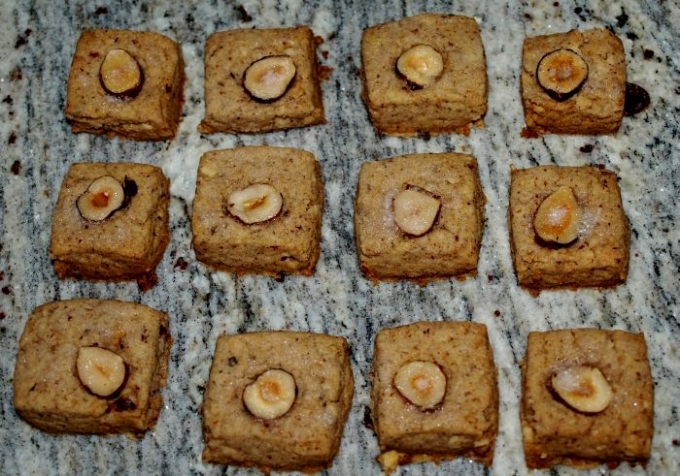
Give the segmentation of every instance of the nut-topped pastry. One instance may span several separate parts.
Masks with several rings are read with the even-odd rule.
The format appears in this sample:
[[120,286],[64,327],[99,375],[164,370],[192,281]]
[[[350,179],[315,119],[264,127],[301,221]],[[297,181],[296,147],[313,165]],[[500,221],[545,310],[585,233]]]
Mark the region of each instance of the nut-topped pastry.
[[523,135],[532,136],[550,133],[565,134],[613,134],[617,132],[622,122],[626,92],[626,70],[624,49],[621,40],[607,29],[594,29],[585,31],[573,30],[569,32],[528,38],[524,41],[522,59],[521,92],[527,129]]
[[616,176],[613,172],[595,167],[566,167],[548,166],[511,171],[509,218],[511,247],[518,284],[536,293],[549,288],[603,287],[615,286],[626,280],[628,270],[630,231],[624,211]]
[[426,13],[370,27],[363,32],[361,47],[364,87],[362,96],[368,110],[371,121],[379,133],[395,135],[413,135],[419,133],[445,133],[452,132],[469,134],[471,127],[481,127],[487,108],[487,81],[485,56],[479,27],[473,18],[463,16]]
[[588,468],[606,464],[610,469],[625,461],[635,464],[645,464],[650,456],[654,413],[654,392],[644,335],[615,330],[583,329],[566,329],[547,332],[531,332],[528,337],[526,354],[522,366],[523,373],[521,409],[520,413],[527,466],[532,469],[566,465],[581,468]]
[[170,197],[168,180],[158,167],[145,164],[111,163],[82,163],[72,165],[64,179],[54,211],[50,248],[50,255],[57,275],[62,279],[69,278],[110,281],[136,280],[144,291],[156,283],[155,269],[162,258],[169,241],[168,210]]
[[71,122],[73,132],[83,132],[112,135],[138,140],[165,140],[174,138],[179,124],[183,99],[184,65],[179,45],[174,41],[158,33],[124,30],[95,29],[83,32],[78,41],[70,70],[66,103],[66,116]]

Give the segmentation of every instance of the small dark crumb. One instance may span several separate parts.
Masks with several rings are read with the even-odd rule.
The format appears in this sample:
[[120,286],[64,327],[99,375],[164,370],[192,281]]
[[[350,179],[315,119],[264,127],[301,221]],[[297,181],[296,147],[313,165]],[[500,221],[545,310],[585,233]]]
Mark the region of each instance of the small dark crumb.
[[6,315],[4,312],[0,312],[0,320],[1,320],[5,319]]
[[327,66],[321,65],[317,67],[317,73],[320,81],[324,81],[328,79],[331,75],[333,71],[333,68]]
[[11,290],[9,286],[5,286],[1,288],[1,292],[6,295],[7,295],[11,294]]
[[487,276],[487,280],[490,282],[495,280],[495,276],[491,274],[488,274]]
[[654,58],[654,53],[653,51],[649,49],[645,49],[643,52],[643,55],[644,59],[649,60],[653,58]]
[[111,406],[113,411],[124,411],[135,410],[137,407],[136,403],[128,399],[124,398],[119,398],[112,402]]
[[158,283],[158,278],[155,273],[151,273],[141,277],[137,279],[138,289],[139,287],[140,292],[144,293],[148,291],[154,287]]
[[606,167],[605,164],[596,164],[595,166],[601,170],[605,170]]
[[501,311],[499,310],[495,310],[494,312],[494,316],[496,317],[500,317],[501,315]]
[[9,95],[4,98],[3,98],[2,102],[11,106],[13,103],[13,98]]
[[624,110],[624,116],[632,116],[644,110],[649,106],[651,101],[649,93],[641,86],[631,83],[626,83],[626,88]]
[[178,269],[178,268],[183,271],[186,270],[189,264],[186,260],[181,257],[179,257],[175,262],[173,266],[173,268]]
[[364,408],[363,423],[364,427],[370,430],[374,430],[373,420],[372,419],[371,410],[369,406],[365,406]]
[[10,81],[13,81],[11,82],[22,80],[23,78],[22,70],[17,66],[10,73]]
[[594,147],[592,144],[586,144],[579,148],[582,153],[590,153],[593,151]]
[[554,3],[553,1],[553,6],[555,7],[559,7],[559,3],[560,2],[556,1]]
[[636,35],[636,34],[632,32],[628,32],[626,35],[626,36],[629,40],[634,41],[640,38]]
[[529,13],[526,13],[523,15],[525,19],[526,20],[530,21],[533,20],[532,14],[531,16]]
[[672,442],[673,446],[680,446],[680,440],[676,439],[673,439]]
[[328,59],[329,55],[329,51],[325,50],[321,52],[322,56],[324,59]]
[[[3,281],[4,279],[4,271],[0,271],[0,281]],[[1,251],[1,246],[0,249]]]
[[230,356],[228,360],[228,363],[229,367],[233,367],[237,365],[238,365],[238,359],[234,356]]
[[521,134],[520,134],[522,138],[536,139],[536,138],[540,137],[540,134],[536,131],[526,127],[522,129]]
[[105,6],[101,6],[97,8],[94,13],[95,16],[99,16],[104,15],[108,13],[108,8]]
[[236,7],[236,11],[240,14],[241,18],[241,21],[245,22],[249,22],[252,21],[252,18],[248,13],[243,5],[238,5],[240,6]]
[[22,166],[19,160],[16,160],[12,163],[11,168],[11,172],[15,175],[19,175],[21,171]]
[[32,30],[30,29],[26,29],[23,35],[19,35],[19,36],[15,44],[15,48],[17,49],[26,44],[32,32]]
[[16,142],[17,137],[15,133],[13,132],[12,132],[9,137],[7,142],[9,146],[10,145],[14,145]]
[[582,8],[581,7],[577,7],[574,9],[574,13],[578,15],[579,14],[582,12]]
[[324,43],[324,39],[321,36],[315,35],[313,39],[316,46],[318,46]]

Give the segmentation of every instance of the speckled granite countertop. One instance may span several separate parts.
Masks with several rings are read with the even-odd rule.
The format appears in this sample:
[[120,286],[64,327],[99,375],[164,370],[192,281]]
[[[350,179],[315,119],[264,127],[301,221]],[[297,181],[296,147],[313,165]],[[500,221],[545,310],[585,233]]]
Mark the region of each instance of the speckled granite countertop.
[[[221,334],[262,329],[307,330],[345,336],[351,343],[356,384],[354,403],[338,457],[328,474],[376,474],[378,446],[373,432],[364,425],[364,411],[369,399],[369,372],[374,334],[379,328],[421,320],[471,320],[487,324],[498,368],[501,399],[500,430],[492,474],[526,474],[519,427],[520,369],[528,331],[587,326],[644,332],[648,341],[655,388],[655,430],[651,460],[646,471],[655,475],[680,474],[680,280],[680,209],[675,204],[680,191],[680,58],[680,4],[675,0],[454,1],[417,1],[362,2],[245,0],[239,4],[212,0],[194,2],[115,0],[110,2],[5,0],[0,19],[0,284],[0,474],[235,474],[249,471],[203,464],[200,407],[217,336]],[[156,429],[137,442],[124,437],[48,436],[20,421],[12,406],[12,379],[18,340],[30,311],[44,302],[75,297],[114,298],[139,302],[169,312],[174,339],[165,404]],[[198,159],[204,151],[247,144],[301,147],[314,153],[323,165],[326,195],[321,258],[313,278],[288,277],[281,283],[265,277],[242,277],[210,272],[196,260],[190,244],[190,213]],[[358,272],[352,228],[352,201],[361,162],[405,153],[465,151],[477,156],[488,204],[478,277],[462,282],[445,280],[422,287],[407,283],[372,285]],[[486,128],[465,136],[401,139],[376,136],[360,98],[360,37],[364,27],[424,11],[459,13],[476,17],[480,24],[487,57],[490,89]],[[506,218],[510,166],[526,167],[541,164],[577,165],[602,164],[618,173],[633,235],[628,283],[608,291],[546,292],[535,298],[517,287],[510,256]],[[100,284],[57,280],[48,258],[51,216],[58,190],[69,164],[81,161],[137,161],[160,165],[172,181],[171,242],[158,271],[160,283],[143,295],[134,284]],[[203,114],[203,48],[208,33],[232,28],[289,26],[307,23],[325,40],[320,49],[322,63],[334,70],[323,88],[328,125],[261,135],[200,135],[195,130]],[[140,143],[72,133],[63,115],[68,68],[80,31],[98,26],[158,31],[181,42],[188,76],[184,115],[177,138],[170,142]],[[523,123],[518,78],[521,47],[524,36],[599,26],[609,27],[624,40],[630,81],[643,85],[652,95],[652,107],[635,118],[626,118],[616,137],[547,137],[530,141],[519,136]],[[463,459],[439,465],[421,464],[402,470],[404,474],[486,474],[484,467]],[[643,474],[645,470],[622,465],[616,474]],[[574,474],[564,468],[552,474]]]

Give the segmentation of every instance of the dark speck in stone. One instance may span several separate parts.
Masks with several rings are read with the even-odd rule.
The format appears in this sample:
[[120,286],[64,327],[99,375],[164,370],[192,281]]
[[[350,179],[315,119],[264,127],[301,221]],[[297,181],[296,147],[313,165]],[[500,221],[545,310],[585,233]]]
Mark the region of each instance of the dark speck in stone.
[[236,11],[240,14],[241,20],[243,22],[248,22],[252,21],[252,18],[248,13],[243,5],[238,5],[240,6],[236,7]]
[[0,312],[0,320],[1,320],[5,319],[6,315],[4,312]]
[[678,447],[676,446],[680,446],[680,440],[678,439],[673,439],[672,441],[672,445]]
[[624,9],[622,7],[621,12],[621,14],[617,16],[616,15],[617,25],[620,29],[621,28],[626,25],[629,19],[629,18]]
[[582,12],[582,8],[581,7],[577,7],[574,9],[574,13],[578,14],[577,15],[581,13]]
[[26,44],[32,32],[32,30],[30,29],[26,29],[23,35],[19,35],[19,36],[15,44],[15,48],[17,49]]
[[15,133],[13,132],[12,132],[9,137],[7,142],[9,146],[10,145],[14,145],[16,142],[17,137]]
[[[4,271],[0,271],[0,281],[3,281],[4,279]],[[2,246],[0,244],[0,251],[2,250]]]
[[97,8],[94,13],[95,16],[99,16],[108,14],[108,8],[105,6],[101,6]]
[[626,36],[629,40],[634,41],[638,39],[639,38],[636,34],[632,32],[628,32],[626,35]]
[[524,19],[529,21],[533,20],[533,19],[532,15],[531,15],[527,13],[526,13],[522,16],[524,16]]
[[10,76],[10,81],[18,81],[23,79],[23,75],[21,69],[18,67],[16,67],[11,71]]
[[582,153],[590,153],[593,151],[594,147],[592,144],[586,144],[579,148]]
[[370,430],[374,430],[374,427],[372,419],[371,411],[369,406],[365,406],[364,409],[363,426]]
[[501,311],[499,310],[495,310],[494,312],[494,316],[496,317],[500,317],[501,315]]
[[559,2],[555,1],[554,3],[553,1],[553,6],[555,7],[559,7]]
[[19,160],[15,160],[12,165],[11,168],[11,172],[15,175],[19,175],[19,174],[21,171],[21,164]]
[[6,295],[9,295],[11,292],[11,290],[9,286],[4,286],[3,288],[2,286],[1,292]]
[[654,57],[654,53],[653,51],[649,49],[645,49],[643,52],[643,55],[644,59],[649,60],[653,58]]
[[5,104],[7,104],[11,106],[13,103],[13,99],[12,97],[8,95],[9,96],[5,96],[2,101]]

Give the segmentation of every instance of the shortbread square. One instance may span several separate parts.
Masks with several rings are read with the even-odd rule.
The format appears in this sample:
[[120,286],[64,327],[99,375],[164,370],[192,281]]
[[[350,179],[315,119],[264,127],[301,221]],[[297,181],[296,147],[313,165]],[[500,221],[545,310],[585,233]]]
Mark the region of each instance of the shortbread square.
[[[487,79],[485,55],[479,27],[473,18],[462,16],[427,13],[371,27],[364,31],[361,46],[364,86],[363,95],[372,123],[380,133],[395,135],[413,135],[417,133],[442,133],[453,132],[468,134],[473,126],[482,127],[487,107]],[[398,71],[397,62],[404,52],[419,45],[432,48],[441,59],[442,71],[433,83],[423,87],[414,84]]]
[[[208,134],[217,132],[234,133],[256,133],[309,126],[325,123],[321,88],[317,72],[316,43],[312,30],[305,26],[291,28],[267,29],[242,29],[214,33],[207,39],[205,55],[205,117],[198,128],[199,132]],[[254,62],[273,57],[289,57],[296,68],[294,76],[282,96],[269,99],[261,99],[250,93],[245,84],[246,71]],[[270,80],[280,73],[272,69],[269,75]]]
[[[324,195],[320,164],[311,153],[299,149],[271,147],[243,147],[234,149],[213,151],[204,154],[200,162],[192,218],[193,244],[198,259],[212,268],[228,272],[264,274],[278,277],[283,274],[312,275],[319,256]],[[248,216],[233,211],[229,205],[230,197],[236,197],[262,185],[278,197],[282,203],[273,216],[247,224]],[[269,206],[269,197],[258,195],[257,199],[248,205],[255,208]],[[244,197],[238,200],[241,206],[247,203]]]
[[[184,65],[179,44],[164,36],[154,32],[97,29],[83,32],[77,44],[69,75],[66,105],[66,116],[71,122],[73,132],[85,132],[112,135],[138,140],[165,140],[174,138],[179,124],[183,101]],[[128,53],[139,66],[141,73],[141,83],[131,94],[108,91],[102,78],[102,64],[112,50],[122,50]]]

